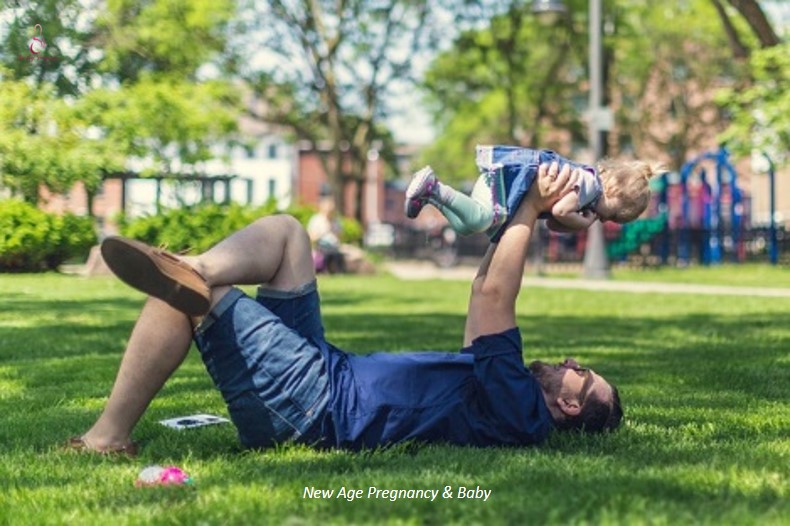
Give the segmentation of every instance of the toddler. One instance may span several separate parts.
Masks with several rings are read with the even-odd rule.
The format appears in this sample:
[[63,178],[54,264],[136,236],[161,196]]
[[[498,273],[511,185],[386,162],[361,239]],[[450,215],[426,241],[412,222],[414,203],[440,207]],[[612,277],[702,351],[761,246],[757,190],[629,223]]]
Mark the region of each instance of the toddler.
[[596,220],[626,223],[638,218],[648,205],[650,195],[649,179],[657,173],[658,167],[642,161],[625,161],[603,160],[595,167],[568,160],[549,150],[536,150],[519,146],[477,146],[476,161],[480,175],[469,196],[439,181],[429,165],[415,174],[406,192],[405,211],[408,218],[415,218],[426,204],[430,204],[438,208],[447,219],[454,230],[463,235],[484,231],[494,241],[498,240],[505,226],[524,198],[535,178],[539,165],[557,162],[560,170],[566,164],[579,173],[579,179],[572,192],[560,199],[553,207],[549,215],[544,215],[550,228],[557,231],[572,232],[586,229]]

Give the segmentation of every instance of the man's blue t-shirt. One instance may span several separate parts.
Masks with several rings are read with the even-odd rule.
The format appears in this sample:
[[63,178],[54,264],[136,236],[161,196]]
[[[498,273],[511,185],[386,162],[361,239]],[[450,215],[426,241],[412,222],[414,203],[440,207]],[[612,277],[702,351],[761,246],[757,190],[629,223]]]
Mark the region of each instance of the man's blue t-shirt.
[[347,353],[330,346],[327,354],[331,388],[331,400],[323,433],[330,445],[351,449],[370,448],[412,440],[420,442],[443,442],[461,445],[484,446],[511,446],[535,444],[544,440],[552,427],[552,420],[543,398],[539,384],[522,360],[522,342],[519,330],[514,328],[498,334],[481,336],[459,353],[424,352],[416,353],[378,353],[365,356]]

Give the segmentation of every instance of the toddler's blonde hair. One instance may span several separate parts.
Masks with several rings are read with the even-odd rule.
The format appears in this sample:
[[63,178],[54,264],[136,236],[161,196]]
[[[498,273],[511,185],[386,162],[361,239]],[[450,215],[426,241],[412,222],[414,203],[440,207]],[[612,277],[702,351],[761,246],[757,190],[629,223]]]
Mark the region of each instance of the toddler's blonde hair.
[[650,195],[649,181],[654,176],[665,171],[660,165],[637,160],[633,161],[621,161],[606,159],[599,163],[598,167],[604,194],[609,199],[616,200],[618,205],[615,213],[611,220],[620,223],[626,223],[635,220],[645,211],[649,203]]

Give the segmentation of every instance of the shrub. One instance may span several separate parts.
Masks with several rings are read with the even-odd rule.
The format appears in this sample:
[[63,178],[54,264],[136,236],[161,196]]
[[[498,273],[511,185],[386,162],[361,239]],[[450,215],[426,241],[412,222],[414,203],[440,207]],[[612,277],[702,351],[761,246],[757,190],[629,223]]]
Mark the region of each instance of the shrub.
[[166,246],[168,250],[175,252],[203,252],[233,232],[245,226],[259,217],[273,212],[272,207],[250,208],[235,204],[226,205],[204,204],[191,207],[169,209],[157,215],[145,216],[131,220],[124,218],[120,221],[121,233],[125,236],[141,240],[152,245]]
[[[140,240],[155,246],[166,246],[169,251],[197,253],[203,252],[227,236],[251,223],[258,218],[277,213],[274,201],[260,207],[249,207],[237,204],[222,205],[216,204],[203,204],[185,208],[169,209],[159,214],[132,219],[122,218],[120,222],[122,235]],[[359,242],[362,238],[362,226],[353,219],[343,218],[341,239],[345,242]],[[310,206],[291,207],[285,213],[293,214],[304,226],[316,210]]]
[[53,270],[70,258],[86,256],[89,249],[97,240],[91,218],[76,216],[72,214],[57,215],[43,212],[33,205],[14,199],[0,201],[0,271],[34,271]]
[[343,243],[357,244],[361,243],[364,234],[364,230],[361,224],[355,218],[341,217],[341,233],[340,238]]

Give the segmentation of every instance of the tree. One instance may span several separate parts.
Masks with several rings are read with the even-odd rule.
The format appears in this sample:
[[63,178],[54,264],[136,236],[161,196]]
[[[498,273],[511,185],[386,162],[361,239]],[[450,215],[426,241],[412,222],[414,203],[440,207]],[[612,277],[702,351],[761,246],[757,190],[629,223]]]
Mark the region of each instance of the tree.
[[0,92],[4,93],[0,100],[0,184],[32,203],[37,202],[39,186],[45,186],[56,192],[66,191],[77,181],[83,181],[89,193],[96,190],[101,181],[101,176],[108,171],[119,170],[123,167],[123,156],[105,141],[85,136],[85,130],[79,120],[74,118],[73,109],[56,96],[56,87],[48,82],[33,87],[27,82],[2,79],[0,83]]
[[[85,91],[95,78],[101,53],[93,42],[93,21],[98,12],[87,8],[83,0],[16,0],[0,10],[0,27],[5,26],[5,31],[0,30],[0,66],[5,69],[5,77],[15,79],[25,79],[39,86],[47,83],[54,87],[57,96],[76,96]],[[42,39],[46,46],[40,54],[35,55],[30,52],[29,47],[33,37]]]
[[478,24],[459,33],[450,49],[441,54],[432,62],[423,82],[428,104],[443,133],[424,155],[424,161],[451,177],[468,178],[475,173],[472,153],[475,144],[483,142],[501,142],[534,146],[545,141],[547,147],[558,138],[547,138],[547,130],[566,129],[574,141],[584,142],[585,126],[576,108],[579,103],[579,85],[585,81],[583,54],[585,41],[578,32],[579,22],[587,14],[582,2],[571,2],[572,14],[555,27],[544,27],[530,12],[531,2],[514,0],[493,11],[497,5],[483,6],[488,13],[495,13],[482,28]]
[[[716,134],[723,130],[725,123],[713,96],[717,89],[743,76],[744,63],[733,61],[727,35],[719,23],[711,2],[696,0],[672,5],[645,1],[634,1],[622,6],[612,43],[615,55],[610,86],[618,108],[616,133],[611,139],[617,142],[612,149],[614,154],[629,150],[639,157],[663,160],[669,168],[679,169],[690,155],[715,145]],[[745,46],[751,43],[747,38],[742,40]]]
[[193,170],[196,163],[210,159],[217,154],[211,149],[232,135],[236,128],[237,93],[223,82],[188,83],[154,78],[146,75],[134,83],[126,84],[117,89],[96,90],[83,97],[74,107],[74,114],[83,122],[98,130],[101,136],[126,157],[135,160],[143,174],[174,174]]
[[[253,11],[247,18],[259,21],[259,27],[245,33],[244,47],[249,50],[267,50],[265,65],[255,66],[255,56],[246,61],[252,65],[243,72],[259,96],[268,103],[266,111],[257,117],[288,126],[299,138],[318,143],[326,139],[330,145],[329,156],[322,160],[340,210],[344,210],[344,188],[348,182],[359,182],[364,178],[367,154],[371,147],[386,136],[379,124],[388,112],[386,101],[388,96],[411,81],[419,51],[435,44],[434,2],[423,0],[383,0],[375,2],[364,0],[269,0],[253,7]],[[361,201],[362,184],[358,184],[357,202]],[[361,206],[356,206],[357,216],[361,214]]]
[[718,100],[728,111],[731,117],[731,124],[721,138],[736,149],[739,153],[746,154],[753,149],[771,152],[776,163],[788,161],[786,152],[790,151],[790,91],[786,87],[790,85],[790,42],[754,51],[749,61],[751,82],[749,86],[741,89],[730,88],[720,91]]
[[747,154],[753,149],[771,152],[774,161],[780,162],[784,160],[784,153],[790,149],[790,117],[790,98],[786,88],[790,80],[790,45],[782,42],[760,6],[755,0],[728,0],[747,23],[751,34],[759,44],[759,50],[741,43],[742,39],[733,22],[733,18],[721,4],[721,0],[712,0],[716,5],[718,15],[731,41],[734,56],[748,61],[748,71],[737,85],[720,90],[717,99],[720,105],[728,111],[730,118],[730,125],[720,138],[741,154]]
[[45,1],[41,4],[21,1],[2,12],[10,29],[4,40],[15,50],[28,42],[34,29],[44,34],[47,41],[46,53],[52,60],[22,60],[13,54],[0,56],[9,65],[0,74],[3,96],[0,102],[0,183],[31,201],[37,200],[39,184],[61,193],[78,181],[84,182],[89,202],[105,176],[128,168],[130,159],[145,163],[149,171],[166,172],[194,170],[195,164],[217,155],[211,148],[233,138],[239,101],[237,91],[226,81],[210,80],[202,68],[209,65],[219,72],[230,59],[224,55],[228,28],[236,7],[232,0],[185,2],[174,0],[109,0],[103,11],[79,0]]
[[135,82],[146,75],[157,78],[165,77],[183,82],[195,82],[199,80],[201,67],[211,63],[220,70],[233,60],[233,56],[227,53],[230,34],[234,29],[233,20],[236,13],[236,0],[192,0],[188,2],[181,0],[107,0],[106,10],[97,16],[94,36],[96,44],[105,53],[100,68],[122,82]]
[[[487,24],[464,32],[456,38],[451,49],[436,57],[426,75],[425,86],[442,133],[424,159],[449,174],[462,174],[471,179],[475,173],[470,154],[475,143],[486,141],[510,141],[523,145],[558,148],[571,155],[578,146],[586,144],[587,26],[587,3],[569,3],[569,18],[557,27],[545,28],[522,16],[526,29],[514,41],[517,65],[511,69],[494,42],[505,39],[516,20],[513,9],[504,9]],[[662,161],[670,167],[679,168],[691,153],[711,147],[726,124],[712,96],[716,89],[743,76],[744,64],[733,61],[727,39],[709,0],[692,0],[680,3],[658,3],[645,0],[608,2],[604,14],[607,98],[616,110],[614,127],[608,137],[608,156],[630,155]],[[514,111],[521,128],[511,135],[508,123]],[[741,19],[733,21],[740,35],[745,25]],[[741,40],[749,46],[755,39],[748,33]],[[523,10],[529,8],[528,2],[512,3]],[[515,105],[508,102],[509,93],[515,93]]]
[[[781,41],[758,2],[755,0],[728,0],[731,5],[741,14],[748,24],[754,34],[759,40],[761,47],[770,47],[778,45]],[[726,16],[726,12],[719,12],[720,15]]]

